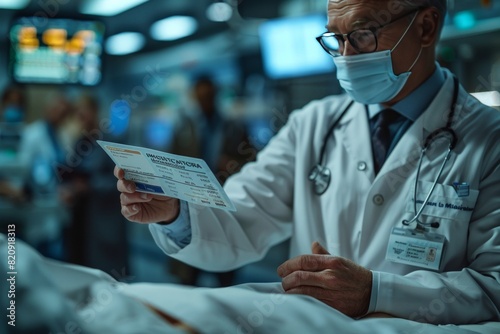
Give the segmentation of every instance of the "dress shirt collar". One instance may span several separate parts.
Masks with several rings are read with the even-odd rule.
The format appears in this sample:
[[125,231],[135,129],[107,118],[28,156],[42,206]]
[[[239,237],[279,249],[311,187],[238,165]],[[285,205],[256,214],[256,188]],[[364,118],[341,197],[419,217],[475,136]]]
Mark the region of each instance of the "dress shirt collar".
[[[445,80],[445,75],[440,65],[436,63],[436,68],[433,74],[422,84],[405,98],[391,107],[393,109],[405,117],[413,122],[425,111],[444,84]],[[377,115],[382,110],[387,108],[380,104],[372,104],[368,105],[369,115],[370,119]]]

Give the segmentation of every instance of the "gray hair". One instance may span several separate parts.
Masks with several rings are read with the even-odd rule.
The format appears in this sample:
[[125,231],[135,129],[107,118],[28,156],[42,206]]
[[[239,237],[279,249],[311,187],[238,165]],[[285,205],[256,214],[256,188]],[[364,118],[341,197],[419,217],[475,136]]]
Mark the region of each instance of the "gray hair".
[[438,9],[439,13],[440,13],[441,27],[443,26],[445,17],[447,12],[447,0],[399,0],[399,3],[406,8],[411,9],[416,9],[420,7],[433,7],[437,9]]

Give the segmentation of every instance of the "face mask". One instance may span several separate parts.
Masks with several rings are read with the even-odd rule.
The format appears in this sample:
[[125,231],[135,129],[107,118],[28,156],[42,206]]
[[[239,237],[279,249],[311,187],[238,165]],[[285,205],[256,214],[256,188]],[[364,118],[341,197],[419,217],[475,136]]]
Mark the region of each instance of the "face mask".
[[333,58],[337,69],[337,77],[341,86],[355,101],[365,104],[376,104],[389,101],[397,95],[402,90],[411,74],[411,70],[421,56],[422,48],[408,71],[399,75],[395,75],[393,71],[392,60],[391,54],[403,39],[416,18],[416,13],[414,18],[398,42],[392,50],[388,50],[370,53],[348,56],[339,56]]
[[22,109],[16,106],[10,105],[5,108],[3,115],[3,121],[9,123],[21,122],[23,118],[23,113]]

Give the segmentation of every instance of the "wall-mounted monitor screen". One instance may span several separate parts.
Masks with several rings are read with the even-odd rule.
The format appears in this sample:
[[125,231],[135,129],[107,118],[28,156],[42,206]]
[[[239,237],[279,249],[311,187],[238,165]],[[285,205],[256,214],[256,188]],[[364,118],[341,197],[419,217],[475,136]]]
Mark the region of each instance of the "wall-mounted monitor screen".
[[325,32],[327,20],[325,14],[318,14],[299,17],[283,18],[270,20],[263,23],[260,27],[259,34],[265,72],[267,76],[273,79],[280,79],[307,76],[332,72],[335,68],[332,58],[324,51],[315,38]]
[[35,17],[23,17],[15,20],[10,29],[10,39],[11,43],[10,56],[10,70],[15,81],[22,83],[75,84],[90,86],[97,85],[101,80],[101,69],[104,28],[103,23],[92,21],[83,21],[68,19],[55,19]]

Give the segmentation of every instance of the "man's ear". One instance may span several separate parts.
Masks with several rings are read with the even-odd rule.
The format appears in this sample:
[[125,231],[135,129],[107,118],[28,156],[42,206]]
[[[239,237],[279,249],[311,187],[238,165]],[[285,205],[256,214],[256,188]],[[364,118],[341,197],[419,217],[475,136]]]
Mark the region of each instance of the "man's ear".
[[434,46],[439,38],[441,21],[444,20],[437,9],[433,7],[422,10],[421,14],[420,23],[421,43],[423,48],[430,47]]

